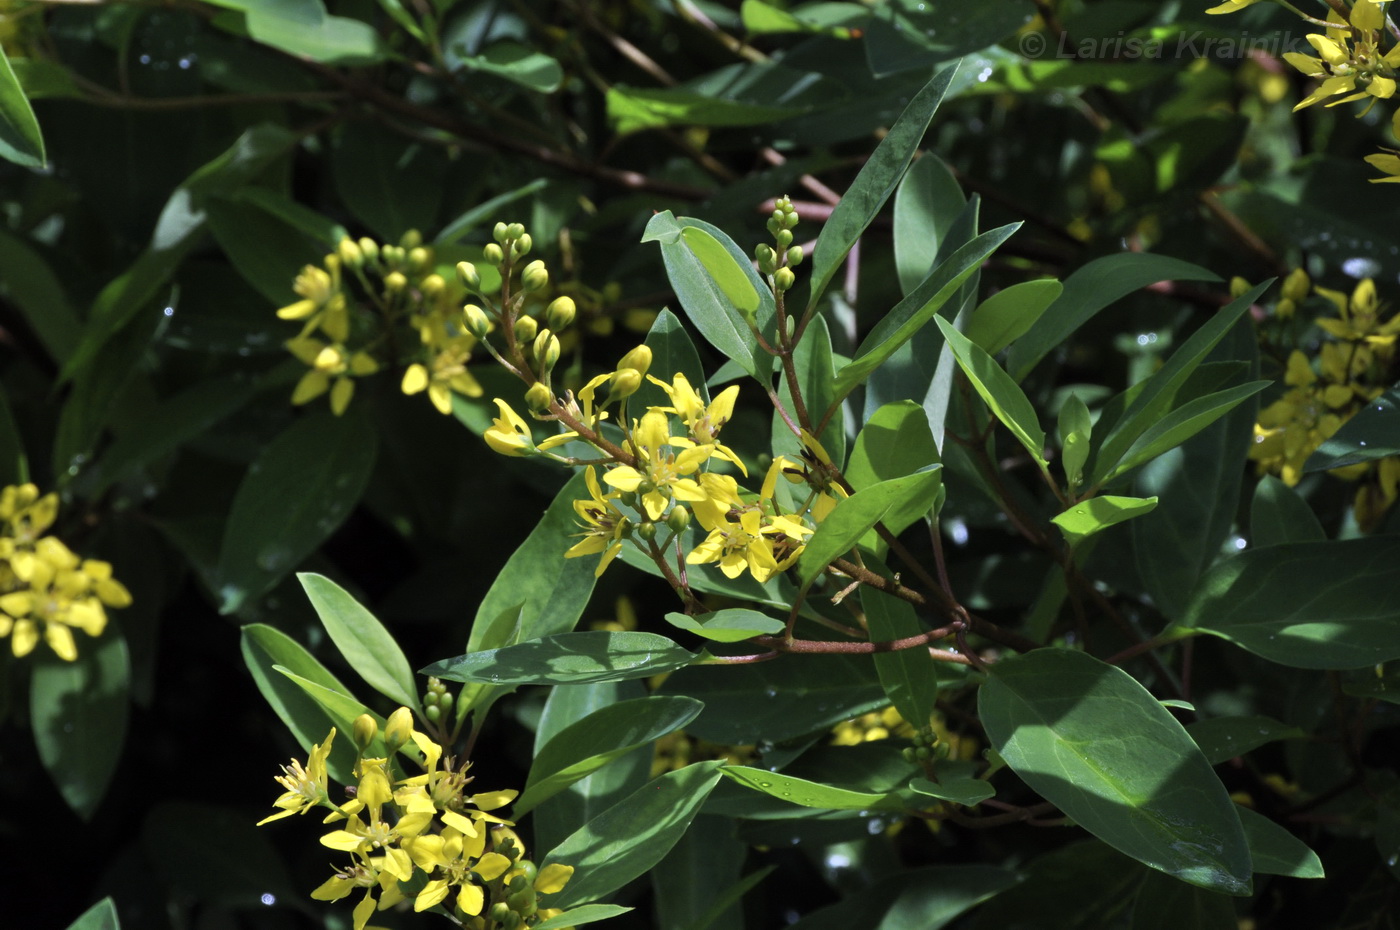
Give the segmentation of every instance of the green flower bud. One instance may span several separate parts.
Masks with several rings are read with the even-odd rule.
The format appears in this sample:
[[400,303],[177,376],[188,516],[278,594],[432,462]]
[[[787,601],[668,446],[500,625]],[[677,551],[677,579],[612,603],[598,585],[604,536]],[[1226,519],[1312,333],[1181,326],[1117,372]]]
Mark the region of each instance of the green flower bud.
[[1229,292],[1232,299],[1236,299],[1244,295],[1251,287],[1250,283],[1245,279],[1239,276],[1233,276],[1229,283]]
[[793,246],[787,250],[786,257],[786,264],[790,267],[794,267],[800,265],[804,258],[803,249],[799,246]]
[[404,262],[405,251],[400,247],[392,245],[386,245],[381,249],[381,254],[385,263],[392,267],[396,267],[401,266]]
[[378,734],[377,722],[369,714],[362,714],[354,720],[352,737],[355,744],[362,752],[366,750]]
[[392,293],[397,293],[403,291],[407,286],[407,278],[403,273],[396,271],[385,276],[384,283],[387,292]]
[[454,696],[450,693],[443,693],[439,698],[438,703],[444,712],[450,711],[454,703]]
[[675,506],[667,516],[666,523],[669,529],[673,532],[678,533],[683,531],[690,523],[690,512],[683,506]]
[[951,750],[950,746],[946,743],[939,742],[934,748],[933,752],[936,759],[941,761],[949,757]]
[[410,740],[413,729],[413,716],[409,708],[401,706],[392,713],[386,723],[385,738],[388,751],[391,755]]
[[501,246],[494,243],[489,243],[483,249],[483,261],[493,266],[500,266],[504,260],[504,254]]
[[549,278],[544,261],[537,260],[528,264],[521,273],[521,283],[526,292],[537,291],[547,286]]
[[480,287],[480,277],[475,266],[471,262],[462,261],[457,263],[456,270],[459,282],[470,291],[477,291]]
[[776,213],[768,219],[765,225],[770,234],[776,236],[783,228],[780,216]]
[[657,532],[657,528],[656,524],[650,521],[646,521],[638,525],[637,531],[638,536],[645,541],[649,542],[655,539]]
[[378,262],[380,255],[380,249],[378,243],[367,237],[363,237],[359,240],[358,245],[364,259],[368,263],[373,264]]
[[422,237],[420,232],[416,229],[409,229],[402,235],[399,245],[405,250],[411,250],[419,247],[422,243]]
[[506,238],[519,239],[527,234],[524,225],[520,223],[510,223],[506,229]]
[[489,915],[492,920],[498,923],[504,923],[509,917],[514,916],[509,907],[505,902],[497,902],[490,907]]
[[465,325],[468,331],[479,340],[485,340],[490,329],[490,321],[483,309],[479,306],[474,304],[466,304],[463,309]]
[[497,827],[492,830],[491,834],[494,851],[514,861],[520,860],[525,850],[523,842],[515,832],[509,827]]
[[920,746],[914,752],[915,758],[920,761],[928,761],[932,756],[932,752],[929,748]]
[[610,399],[621,399],[632,395],[640,388],[643,381],[643,375],[635,369],[627,368],[616,371],[612,378],[610,388]]
[[906,747],[901,750],[901,756],[906,762],[913,763],[916,761],[915,750],[913,747]]
[[427,686],[428,692],[438,695],[442,695],[447,693],[447,687],[438,677],[429,677]]
[[755,248],[755,258],[759,263],[772,262],[776,261],[775,251],[772,246],[765,243],[760,243]]
[[1296,304],[1300,303],[1306,299],[1311,289],[1311,283],[1308,275],[1303,269],[1299,268],[1292,271],[1285,279],[1282,286],[1282,296]]
[[429,268],[432,262],[432,254],[431,250],[421,247],[415,247],[408,251],[407,257],[410,270],[415,273],[421,273]]
[[554,400],[553,393],[543,381],[538,381],[527,390],[525,397],[527,406],[535,413],[542,414],[548,412],[550,404]]
[[503,244],[509,237],[508,226],[503,222],[497,222],[493,228],[493,237],[496,242]]
[[776,270],[773,276],[774,284],[775,289],[779,291],[787,291],[795,284],[795,274],[789,267],[783,267]]
[[425,707],[424,712],[426,719],[432,723],[436,724],[442,719],[443,711],[440,707],[435,704],[430,704]]
[[546,329],[541,331],[535,340],[533,349],[535,358],[539,362],[542,375],[552,370],[559,360],[561,353],[561,348],[558,338],[550,330]]
[[347,237],[341,240],[338,246],[338,252],[341,262],[348,268],[357,269],[362,266],[364,258],[363,253],[355,241]]
[[549,304],[546,310],[546,320],[551,329],[557,332],[563,331],[571,324],[575,317],[576,311],[576,305],[572,298],[565,295],[557,298]]
[[642,377],[647,373],[653,358],[652,350],[646,344],[641,344],[626,354],[619,362],[617,366],[617,370],[628,369],[636,370]]
[[425,297],[432,299],[437,298],[445,292],[446,286],[446,282],[440,275],[434,274],[430,274],[423,278],[419,285],[421,290]]
[[526,316],[522,316],[516,320],[514,327],[514,333],[516,341],[520,343],[527,343],[531,342],[535,339],[538,332],[538,326],[537,321],[532,317]]
[[523,256],[529,253],[533,246],[532,237],[527,234],[521,234],[515,241],[513,248],[513,254],[517,257]]
[[798,224],[799,220],[798,214],[789,207],[790,212],[786,213],[782,221],[782,225],[784,229],[789,230],[793,228]]
[[792,232],[785,228],[780,230],[775,236],[776,245],[778,249],[786,249],[792,244],[793,238]]

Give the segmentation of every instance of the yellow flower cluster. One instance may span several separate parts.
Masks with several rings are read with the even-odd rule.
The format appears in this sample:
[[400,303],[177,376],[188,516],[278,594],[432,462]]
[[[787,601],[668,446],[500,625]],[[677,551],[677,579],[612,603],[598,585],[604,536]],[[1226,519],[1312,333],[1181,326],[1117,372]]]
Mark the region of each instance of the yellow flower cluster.
[[573,867],[554,864],[540,870],[524,856],[524,847],[507,821],[488,812],[510,803],[518,793],[512,790],[467,794],[469,762],[455,766],[439,744],[412,727],[411,711],[401,707],[389,719],[384,736],[391,755],[411,740],[421,755],[423,774],[395,780],[388,758],[370,758],[363,753],[377,735],[376,723],[366,715],[356,721],[356,743],[361,749],[354,771],[358,781],[353,798],[341,804],[330,799],[326,763],[336,731],[312,749],[305,767],[295,760],[275,779],[286,790],[273,804],[280,810],[258,825],[320,807],[329,811],[323,823],[339,825],[321,838],[322,845],[351,855],[351,861],[311,893],[316,900],[333,901],[364,892],[353,913],[353,930],[363,930],[371,915],[412,898],[415,912],[442,905],[460,925],[475,930],[517,930],[557,916],[560,910],[539,907],[538,896],[559,892],[572,876]]
[[59,657],[70,662],[77,658],[73,628],[94,637],[101,634],[107,623],[106,607],[123,608],[131,603],[130,593],[112,575],[112,566],[107,562],[79,558],[57,537],[43,535],[56,520],[58,504],[57,494],[41,495],[34,484],[5,487],[0,493],[0,637],[10,636],[13,655],[23,657],[33,650],[41,636]]
[[[1363,280],[1350,295],[1319,287],[1310,290],[1333,306],[1337,316],[1319,318],[1316,323],[1331,339],[1322,343],[1314,359],[1295,348],[1288,356],[1284,380],[1288,389],[1283,396],[1260,412],[1250,453],[1261,473],[1274,473],[1291,487],[1300,481],[1307,458],[1369,401],[1380,395],[1391,380],[1400,315],[1382,321],[1383,308],[1372,280]],[[1355,511],[1359,526],[1371,530],[1400,494],[1400,459],[1386,458],[1333,470],[1333,474],[1348,480],[1365,481],[1356,494]],[[1300,269],[1288,277],[1276,314],[1287,319],[1309,293],[1310,281]]]
[[[294,389],[292,403],[300,405],[329,393],[331,409],[337,416],[345,412],[353,396],[356,378],[375,374],[385,362],[405,366],[400,390],[409,395],[424,392],[441,414],[451,413],[453,393],[475,398],[483,392],[466,367],[477,339],[466,327],[446,280],[433,270],[433,253],[412,230],[397,245],[381,244],[367,238],[342,240],[336,253],[326,256],[322,266],[305,266],[292,287],[301,299],[277,311],[279,318],[304,322],[300,334],[286,343],[286,348],[309,367]],[[352,301],[346,278],[355,280],[364,301]],[[404,350],[405,342],[417,344]]]

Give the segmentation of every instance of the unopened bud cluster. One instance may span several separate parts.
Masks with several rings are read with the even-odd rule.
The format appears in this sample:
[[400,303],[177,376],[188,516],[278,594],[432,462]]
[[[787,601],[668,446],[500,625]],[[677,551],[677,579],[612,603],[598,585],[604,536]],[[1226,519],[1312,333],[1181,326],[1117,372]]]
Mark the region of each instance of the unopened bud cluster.
[[795,273],[790,269],[800,264],[803,258],[803,252],[800,246],[793,245],[793,230],[798,222],[798,215],[789,198],[785,196],[775,201],[775,207],[767,222],[767,228],[774,238],[774,245],[760,244],[755,248],[755,258],[760,272],[769,277],[775,292],[784,292],[791,289],[795,282]]

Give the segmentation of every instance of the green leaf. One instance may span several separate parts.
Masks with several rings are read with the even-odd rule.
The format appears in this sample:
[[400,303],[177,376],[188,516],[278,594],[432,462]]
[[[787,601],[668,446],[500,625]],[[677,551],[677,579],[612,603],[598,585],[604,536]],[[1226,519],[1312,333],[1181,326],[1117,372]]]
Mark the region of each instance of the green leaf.
[[273,306],[285,305],[295,299],[290,287],[301,268],[309,264],[319,265],[327,249],[281,218],[266,211],[256,204],[239,199],[211,198],[205,210],[210,231],[221,249],[241,275]]
[[1254,871],[1258,874],[1269,874],[1306,879],[1325,878],[1323,866],[1318,856],[1300,840],[1282,826],[1252,810],[1241,807],[1238,812],[1251,849]]
[[1249,893],[1251,872],[1248,846],[1233,803],[1208,762],[1177,720],[1129,674],[1083,653],[1061,649],[1042,649],[1000,661],[988,669],[988,680],[979,693],[979,710],[991,745],[1031,788],[1101,840],[1151,867],[1201,887],[1238,895]]
[[[911,475],[930,464],[939,462],[939,454],[923,408],[911,399],[883,405],[867,418],[856,439],[844,471],[846,477],[856,491],[861,491],[882,481]],[[909,519],[886,520],[891,530],[897,534],[924,514],[907,514]]]
[[1238,923],[1234,905],[1229,896],[1178,881],[1164,875],[1149,872],[1145,875],[1134,904],[1131,930],[1236,930]]
[[537,753],[527,778],[525,791],[512,808],[512,819],[518,819],[546,799],[626,753],[685,726],[699,714],[703,707],[701,702],[690,698],[653,695],[645,698],[616,703],[597,710],[554,735]]
[[[449,160],[435,147],[406,142],[400,135],[385,132],[367,123],[356,122],[345,127],[330,158],[331,172],[335,187],[346,207],[382,241],[397,242],[408,229],[426,230],[434,226],[442,203],[441,190],[445,185]],[[416,183],[402,184],[398,179],[411,176]]]
[[719,761],[697,763],[657,778],[590,821],[548,854],[540,866],[541,870],[555,863],[572,865],[576,872],[566,887],[549,901],[552,906],[565,908],[604,897],[653,867],[675,845],[721,777]]
[[298,419],[275,439],[255,458],[231,503],[220,554],[218,574],[221,613],[228,614],[266,593],[330,536],[355,506],[369,479],[375,457],[376,437],[367,419],[354,408],[339,418],[325,412]]
[[692,226],[682,228],[681,233],[682,240],[731,304],[743,314],[752,314],[757,311],[759,304],[758,292],[745,273],[742,266],[716,238],[704,229]]
[[666,621],[676,627],[716,642],[738,642],[760,635],[782,633],[786,627],[785,622],[753,610],[741,608],[730,608],[711,612],[697,617],[691,617],[682,613],[670,612],[665,615]]
[[1220,636],[1263,658],[1291,667],[1315,669],[1357,669],[1400,657],[1400,573],[1394,570],[1400,555],[1400,539],[1387,536],[1351,540],[1295,543],[1245,551],[1210,570],[1195,590],[1178,628]]
[[7,395],[0,388],[0,485],[15,485],[27,483],[30,477],[28,459],[24,449],[22,437]]
[[1107,482],[1181,444],[1206,428],[1240,404],[1267,388],[1273,382],[1255,381],[1230,388],[1193,400],[1177,408],[1147,428],[1127,450],[1108,474],[1099,480]]
[[1251,504],[1249,526],[1252,546],[1260,548],[1291,543],[1320,542],[1325,541],[1326,535],[1316,515],[1308,504],[1296,491],[1274,476],[1265,474],[1259,481]]
[[[1133,893],[1147,870],[1098,840],[1079,840],[1036,857],[1018,868],[1024,882],[1001,894],[979,909],[971,926],[977,930],[1037,930],[1042,927],[1064,930],[1100,930],[1124,925],[1117,917],[1131,904]],[[1074,889],[1074,894],[1066,894],[1065,889]]]
[[1306,734],[1297,727],[1286,725],[1271,718],[1262,716],[1241,716],[1208,718],[1191,723],[1185,728],[1211,764],[1216,765],[1242,755],[1267,743],[1282,739],[1303,738]]
[[764,741],[775,742],[828,729],[841,721],[889,705],[872,662],[864,657],[812,655],[795,662],[781,660],[750,665],[725,665],[684,668],[670,675],[659,689],[662,694],[683,694],[703,701],[706,709],[686,728],[689,734],[714,743],[744,745]]
[[[817,439],[837,466],[845,460],[846,444],[843,411],[839,403],[832,408],[834,372],[830,331],[823,316],[815,315],[793,353],[793,362],[796,369],[798,389],[815,428],[817,419],[829,408],[835,411]],[[771,450],[773,455],[801,456],[802,443],[776,409],[771,420]],[[779,399],[794,421],[799,421],[788,380],[785,376],[778,386]]]
[[236,35],[245,35],[259,42],[295,56],[326,64],[354,65],[371,63],[383,57],[385,51],[377,33],[371,26],[358,20],[328,15],[320,0],[211,0],[212,4],[235,12],[222,14],[214,18],[214,24]]
[[568,910],[549,919],[533,925],[532,930],[563,930],[567,928],[600,921],[632,911],[634,908],[610,904],[590,904]]
[[789,930],[852,930],[857,927],[878,930],[937,930],[950,924],[961,914],[1018,883],[1019,877],[1012,871],[993,866],[973,865],[935,866],[909,870],[882,878],[840,902],[807,915],[789,926]]
[[656,897],[655,909],[658,920],[658,930],[705,930],[712,925],[739,930],[743,927],[743,915],[739,903],[743,896],[777,867],[769,865],[740,878],[747,856],[748,844],[737,837],[733,822],[726,817],[699,815],[670,852],[650,873],[650,881]]
[[910,788],[918,793],[966,806],[973,806],[995,795],[995,789],[986,781],[974,778],[950,779],[936,783],[924,778],[915,778],[910,783]]
[[939,250],[968,200],[946,163],[932,153],[926,153],[909,168],[896,191],[893,210],[893,235],[896,266],[902,293],[907,295],[917,287],[934,268]]
[[68,926],[68,930],[120,930],[120,923],[113,899],[109,896],[104,898],[86,911]]
[[969,319],[966,330],[967,338],[990,355],[994,355],[1025,334],[1045,312],[1062,294],[1063,286],[1058,280],[1036,280],[1013,285],[998,292],[980,304]]
[[[651,374],[671,385],[676,374],[684,374],[691,387],[708,403],[709,397],[703,369],[696,349],[680,319],[668,309],[662,309],[648,333],[645,343],[652,351]],[[670,397],[658,386],[645,380],[643,385],[629,400],[630,410],[642,410],[654,406],[672,407]]]
[[1019,382],[1048,354],[1066,343],[1070,335],[1108,305],[1131,293],[1161,281],[1178,280],[1218,282],[1219,277],[1204,268],[1170,257],[1138,252],[1127,252],[1100,258],[1088,263],[1065,279],[1063,293],[1013,346],[1007,361],[1007,371]]
[[105,795],[120,758],[127,734],[130,680],[130,661],[126,640],[111,623],[98,639],[79,638],[77,659],[69,663],[44,653],[35,654],[30,685],[30,723],[39,757],[68,806],[84,822],[91,821]]
[[1060,527],[1070,545],[1075,546],[1085,538],[1106,528],[1152,511],[1158,503],[1158,498],[1154,497],[1144,499],[1140,498],[1109,496],[1105,495],[1088,499],[1072,505],[1069,509],[1053,517],[1051,522]]
[[939,317],[936,321],[961,369],[996,417],[1013,433],[1044,471],[1049,467],[1044,457],[1045,435],[1039,424],[1037,413],[1022,390],[991,356],[977,346],[945,320]]
[[62,364],[78,344],[82,327],[63,286],[42,256],[25,241],[4,230],[0,230],[0,266],[6,269],[0,280],[0,296],[10,302],[23,316],[49,355],[55,362]]
[[245,811],[230,805],[181,801],[168,801],[152,804],[141,825],[139,848],[143,873],[169,890],[163,893],[200,903],[205,909],[224,911],[247,911],[262,907],[265,894],[284,902],[298,894],[287,878],[291,874],[274,845],[271,832],[255,825],[255,820]]
[[1347,421],[1309,456],[1304,465],[1304,472],[1323,471],[1400,454],[1400,389],[1391,389],[1366,405]]
[[[875,652],[873,658],[884,690],[902,717],[917,729],[928,725],[936,702],[940,680],[938,669],[941,664],[931,659],[926,648],[910,648],[885,652]],[[901,599],[867,586],[860,589],[861,605],[864,609],[871,641],[886,642],[918,635],[927,631],[915,615],[912,605]]]
[[504,208],[518,201],[547,188],[551,182],[549,178],[537,178],[513,190],[495,196],[470,208],[445,226],[436,238],[435,245],[454,245],[475,229],[487,222],[494,222],[494,218],[502,214]]
[[[986,258],[1019,228],[1019,224],[1010,224],[980,235],[958,249],[880,321],[861,344],[852,360],[837,372],[834,402],[839,402],[864,381],[906,343],[960,291],[964,283],[979,270]],[[930,352],[942,346],[929,345]]]
[[497,649],[491,649],[441,661],[422,670],[422,674],[455,681],[475,681],[496,684],[561,684],[626,680],[645,677],[679,668],[695,660],[696,656],[665,637],[650,633],[590,631],[557,634]]
[[558,61],[550,56],[513,41],[501,41],[493,44],[481,54],[473,56],[463,55],[458,60],[468,69],[496,75],[528,89],[547,94],[557,91],[563,82],[563,71]]
[[42,134],[37,120],[4,50],[0,48],[0,157],[25,167],[42,169],[46,164],[46,153]]
[[848,253],[884,205],[904,175],[957,71],[955,63],[935,74],[910,102],[864,165],[823,226],[812,255],[809,309],[815,306]]
[[737,127],[768,124],[806,112],[806,106],[773,106],[726,99],[683,88],[634,88],[614,84],[606,93],[606,106],[608,119],[619,136],[646,129],[678,125],[691,125],[721,127]]
[[798,560],[799,577],[804,587],[811,583],[832,561],[850,550],[887,512],[921,503],[925,511],[932,507],[941,483],[941,466],[935,466],[927,470],[903,477],[880,482],[839,501],[808,540]]
[[347,662],[370,687],[400,704],[415,710],[420,706],[416,685],[411,667],[395,639],[377,618],[339,585],[319,574],[299,573],[298,578],[331,639]]
[[905,807],[896,793],[875,794],[831,786],[763,769],[728,764],[720,771],[727,777],[754,790],[800,806],[836,810],[862,810],[866,809],[897,810]]

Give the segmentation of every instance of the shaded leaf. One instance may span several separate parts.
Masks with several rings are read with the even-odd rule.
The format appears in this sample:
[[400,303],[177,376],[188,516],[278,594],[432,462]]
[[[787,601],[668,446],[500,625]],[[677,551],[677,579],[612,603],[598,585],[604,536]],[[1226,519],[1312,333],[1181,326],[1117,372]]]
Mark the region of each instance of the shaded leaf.
[[1274,476],[1266,475],[1259,480],[1251,505],[1249,526],[1252,545],[1259,548],[1289,543],[1320,542],[1326,540],[1326,535],[1316,515],[1308,504],[1296,491]]
[[893,210],[893,234],[896,265],[902,294],[910,294],[934,268],[940,248],[967,201],[966,197],[947,165],[935,155],[927,153],[909,168],[896,191]]
[[1251,849],[1254,871],[1259,874],[1281,875],[1295,878],[1314,879],[1325,877],[1323,866],[1318,856],[1300,840],[1282,826],[1252,810],[1241,807],[1238,812]]
[[917,793],[967,806],[972,806],[995,795],[995,790],[987,781],[973,778],[948,779],[936,783],[924,778],[915,778],[910,783],[910,788]]
[[1304,472],[1322,471],[1400,454],[1400,389],[1392,389],[1369,402],[1320,445],[1304,463]]
[[1178,881],[1166,875],[1150,872],[1145,875],[1134,904],[1131,930],[1236,930],[1238,923],[1233,902],[1229,896]]
[[561,684],[626,680],[645,677],[679,668],[695,660],[696,656],[665,637],[650,633],[590,631],[559,634],[443,660],[422,670],[422,674],[455,681],[475,681],[496,684]]
[[1189,724],[1186,729],[1211,764],[1216,765],[1242,755],[1267,743],[1282,739],[1303,738],[1306,734],[1296,727],[1287,725],[1268,717],[1260,716],[1206,718]]
[[1038,415],[1023,391],[989,354],[977,346],[945,320],[938,318],[937,323],[963,372],[996,417],[1013,433],[1044,471],[1048,466],[1044,456],[1045,435],[1038,422]]
[[515,42],[503,41],[492,45],[479,55],[462,55],[458,60],[468,69],[496,75],[528,89],[547,94],[552,93],[559,88],[563,80],[563,71],[558,61],[552,57]]
[[936,930],[947,925],[967,910],[1017,884],[1019,877],[1010,870],[984,865],[930,866],[882,878],[843,901],[810,914],[790,926],[791,930],[848,930],[858,927],[880,930]]
[[838,810],[901,810],[905,806],[896,794],[875,794],[831,786],[763,769],[728,764],[720,770],[727,777],[754,790],[799,806]]
[[346,661],[372,688],[402,705],[414,709],[418,708],[419,700],[412,670],[398,643],[378,619],[336,583],[319,574],[299,573],[298,578],[330,637]]

